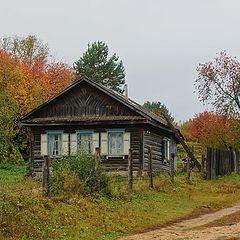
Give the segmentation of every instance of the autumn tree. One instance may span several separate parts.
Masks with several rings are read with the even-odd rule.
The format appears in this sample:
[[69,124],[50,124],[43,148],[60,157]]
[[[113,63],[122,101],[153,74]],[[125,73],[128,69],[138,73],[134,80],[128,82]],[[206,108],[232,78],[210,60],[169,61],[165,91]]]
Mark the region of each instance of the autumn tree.
[[57,94],[73,82],[73,71],[69,66],[61,62],[55,62],[49,63],[42,59],[35,59],[32,62],[24,60],[15,56],[11,52],[7,52],[0,48],[0,122],[1,126],[0,133],[0,161],[16,162],[21,159],[19,151],[26,152],[27,136],[27,131],[16,124],[22,116]]
[[225,149],[235,148],[239,147],[240,138],[238,132],[239,123],[238,120],[226,118],[225,116],[221,115],[211,112],[204,112],[197,115],[192,119],[191,126],[191,132],[193,139],[197,140],[202,146],[206,147],[227,148]]
[[185,121],[180,124],[177,125],[177,128],[180,129],[180,130],[183,135],[185,140],[188,141],[192,141],[196,139],[193,139],[192,132],[191,133],[192,128],[191,130],[192,126],[192,119],[188,119],[190,120]]
[[159,112],[163,112],[164,113],[169,117],[172,122],[174,121],[174,118],[172,117],[170,112],[166,106],[166,105],[158,101],[156,101],[150,102],[148,101],[144,103],[143,106],[144,107],[150,111],[156,114],[159,114]]
[[0,40],[0,48],[7,52],[13,54],[11,55],[29,63],[31,63],[35,61],[46,61],[49,56],[49,48],[47,44],[43,43],[43,41],[39,39],[34,35],[29,35],[26,37],[21,37],[17,36],[11,37],[5,37],[1,39]]
[[0,89],[7,90],[9,94],[16,102],[20,111],[21,116],[25,114],[42,103],[46,101],[57,94],[69,85],[72,81],[73,77],[73,73],[71,69],[65,64],[60,62],[46,63],[45,61],[37,60],[31,63],[27,62],[23,62],[15,58],[12,54],[2,50],[0,50]]
[[80,59],[74,63],[74,67],[76,76],[76,80],[84,76],[89,78],[110,88],[116,91],[121,92],[121,88],[125,82],[125,69],[122,62],[119,58],[115,53],[111,56],[109,56],[109,49],[106,43],[101,41],[98,41],[88,45],[88,47],[86,51]]
[[240,117],[240,63],[236,57],[232,57],[224,51],[219,53],[215,59],[209,62],[201,64],[197,67],[198,76],[196,80],[196,87],[198,91],[200,100],[204,102],[210,102],[215,108],[218,113],[231,117]]
[[14,138],[18,132],[17,121],[19,114],[16,102],[9,96],[7,92],[2,89],[0,92],[0,146],[0,163],[22,163],[23,159],[18,149],[18,148],[14,142]]

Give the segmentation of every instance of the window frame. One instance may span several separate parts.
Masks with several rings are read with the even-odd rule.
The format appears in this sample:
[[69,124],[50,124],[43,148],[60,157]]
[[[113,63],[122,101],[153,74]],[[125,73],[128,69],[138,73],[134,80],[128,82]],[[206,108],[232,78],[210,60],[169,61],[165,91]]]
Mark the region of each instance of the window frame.
[[77,151],[80,151],[81,147],[81,135],[84,134],[88,134],[90,135],[91,133],[91,140],[90,145],[91,143],[90,152],[87,152],[87,154],[93,154],[94,151],[93,146],[93,135],[94,131],[92,130],[78,130],[76,131],[77,143]]
[[[121,157],[121,159],[124,155],[124,137],[125,129],[107,129],[107,145],[108,153],[108,157]],[[122,146],[121,153],[119,154],[111,154],[110,151],[110,137],[109,137],[111,133],[121,133],[122,135]]]
[[163,146],[162,148],[164,152],[162,160],[163,163],[168,163],[170,160],[171,154],[170,149],[171,151],[170,143],[171,145],[171,139],[166,137],[164,137],[162,141]]
[[[50,130],[46,132],[47,134],[47,152],[49,157],[54,158],[61,158],[62,156],[62,148],[63,134],[63,130]],[[60,137],[60,141],[58,147],[59,145],[59,154],[57,155],[50,155],[50,136],[52,136],[53,135],[59,135]]]

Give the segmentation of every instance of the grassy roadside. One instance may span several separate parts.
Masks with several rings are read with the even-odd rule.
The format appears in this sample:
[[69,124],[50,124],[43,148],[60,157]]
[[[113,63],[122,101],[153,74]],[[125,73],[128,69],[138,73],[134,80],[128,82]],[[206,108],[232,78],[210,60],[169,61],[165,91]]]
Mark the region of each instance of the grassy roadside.
[[194,174],[192,184],[187,183],[184,175],[178,175],[174,184],[169,181],[167,176],[163,175],[156,177],[154,183],[155,187],[152,191],[147,189],[147,179],[135,179],[134,184],[134,195],[129,198],[126,194],[126,179],[119,177],[113,177],[111,185],[115,197],[110,199],[99,196],[95,197],[71,195],[48,198],[43,198],[41,194],[39,182],[24,179],[25,167],[19,168],[0,169],[0,239],[107,239],[115,239],[120,236],[138,232],[171,221],[181,218],[195,211],[200,211],[203,209],[215,209],[230,205],[239,201],[240,193],[240,176],[236,175],[227,176],[214,181],[203,181],[197,173]]

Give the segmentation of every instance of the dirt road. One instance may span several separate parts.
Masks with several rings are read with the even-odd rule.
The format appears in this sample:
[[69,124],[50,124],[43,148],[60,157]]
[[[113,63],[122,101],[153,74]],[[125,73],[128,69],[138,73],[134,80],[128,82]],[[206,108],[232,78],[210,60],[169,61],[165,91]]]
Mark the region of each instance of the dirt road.
[[240,211],[240,204],[238,205],[220,210],[214,213],[206,214],[196,218],[180,222],[167,227],[144,233],[126,237],[119,239],[120,240],[193,240],[197,239],[210,240],[235,240],[240,239],[240,223],[235,223],[231,225],[215,227],[209,227],[198,229],[193,229],[205,225],[226,216]]

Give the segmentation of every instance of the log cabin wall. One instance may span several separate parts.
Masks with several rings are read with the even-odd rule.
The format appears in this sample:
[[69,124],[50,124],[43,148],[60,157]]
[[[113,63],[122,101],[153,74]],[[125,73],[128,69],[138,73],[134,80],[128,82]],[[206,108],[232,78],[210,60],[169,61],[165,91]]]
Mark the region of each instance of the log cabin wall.
[[143,169],[146,170],[147,170],[148,162],[148,146],[152,147],[152,163],[153,169],[159,168],[163,166],[162,161],[162,144],[163,136],[161,136],[161,135],[148,130],[145,130],[144,133],[144,138],[143,136],[144,141],[143,146],[144,144],[144,154]]
[[[51,127],[42,127],[32,128],[32,141],[30,145],[32,149],[31,150],[32,153],[30,157],[30,162],[32,168],[36,174],[41,174],[42,172],[43,156],[41,156],[41,134],[45,134],[49,130],[62,130],[66,133],[76,133],[76,130],[84,130],[77,126],[53,126]],[[130,145],[133,150],[133,170],[138,172],[142,170],[143,164],[143,129],[139,127],[129,127],[129,126],[125,128],[125,132],[130,132]],[[104,171],[127,171],[128,162],[128,158],[113,158],[109,157],[107,160],[105,156],[101,160]],[[89,126],[84,129],[90,129],[100,133],[102,132],[106,132],[106,130],[111,128],[111,126],[105,127],[100,126],[96,127]]]

